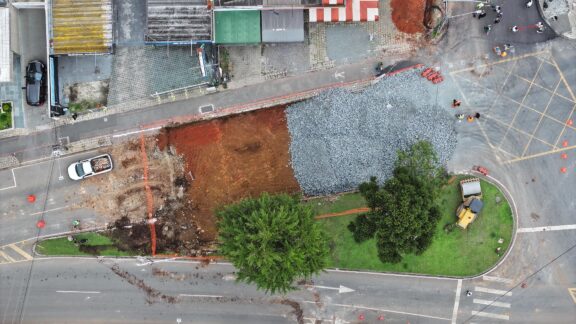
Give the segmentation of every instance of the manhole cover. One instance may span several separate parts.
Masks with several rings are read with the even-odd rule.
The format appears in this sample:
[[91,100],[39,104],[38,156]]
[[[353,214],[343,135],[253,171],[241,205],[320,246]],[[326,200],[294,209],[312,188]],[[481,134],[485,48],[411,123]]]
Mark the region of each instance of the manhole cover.
[[215,111],[214,110],[214,106],[212,105],[208,105],[204,106],[201,106],[200,108],[200,112],[203,114],[211,112]]

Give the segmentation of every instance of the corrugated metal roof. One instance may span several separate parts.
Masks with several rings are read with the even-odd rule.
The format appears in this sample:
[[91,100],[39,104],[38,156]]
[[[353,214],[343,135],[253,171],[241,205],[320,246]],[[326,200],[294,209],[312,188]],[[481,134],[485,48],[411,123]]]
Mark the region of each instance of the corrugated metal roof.
[[265,10],[261,12],[262,30],[262,42],[304,42],[304,20],[303,9],[300,10]]
[[51,50],[53,54],[79,54],[102,53],[110,53],[112,50],[113,39],[112,22],[112,7],[111,0],[52,0],[51,21],[52,26],[51,35]]
[[472,181],[468,182],[463,182],[461,183],[463,196],[466,197],[473,195],[477,195],[481,193],[481,190],[480,181]]
[[202,41],[211,40],[212,36],[212,12],[207,8],[206,0],[203,4],[197,0],[147,0],[147,23],[146,42],[179,42]]
[[12,74],[12,56],[10,48],[10,35],[9,12],[9,8],[0,8],[0,82],[10,82]]

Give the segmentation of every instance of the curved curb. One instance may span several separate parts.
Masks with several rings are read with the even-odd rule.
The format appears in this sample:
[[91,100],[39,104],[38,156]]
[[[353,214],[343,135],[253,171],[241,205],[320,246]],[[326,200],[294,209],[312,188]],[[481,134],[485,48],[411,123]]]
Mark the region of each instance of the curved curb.
[[[44,255],[36,251],[36,248],[38,243],[49,239],[53,239],[57,238],[66,237],[73,234],[78,234],[92,232],[101,232],[106,230],[106,227],[102,228],[101,226],[96,228],[84,229],[83,230],[63,232],[59,233],[46,235],[44,236],[40,236],[36,238],[31,238],[26,240],[20,241],[22,242],[32,240],[37,240],[33,243],[32,248],[33,256],[48,257],[57,257],[55,256],[50,256]],[[71,256],[69,257],[76,257],[76,256]],[[83,256],[77,256],[78,258]]]
[[537,4],[537,6],[536,6],[540,17],[544,22],[547,26],[547,27],[551,29],[557,37],[561,37],[565,39],[572,40],[574,40],[565,36],[561,33],[559,33],[553,28],[551,23],[550,22],[546,17],[544,14],[544,11],[540,0],[536,0]]

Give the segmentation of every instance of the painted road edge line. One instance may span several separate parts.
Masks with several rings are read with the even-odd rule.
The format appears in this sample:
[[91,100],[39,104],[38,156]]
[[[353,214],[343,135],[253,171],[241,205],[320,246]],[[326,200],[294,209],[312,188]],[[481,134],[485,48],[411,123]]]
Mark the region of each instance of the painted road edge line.
[[462,284],[462,280],[460,278],[457,283],[455,300],[454,305],[451,322],[452,324],[456,324],[457,315],[459,306],[461,291]]
[[97,291],[72,291],[62,290],[58,290],[57,293],[71,293],[88,294],[98,294],[101,292]]
[[524,228],[520,228],[516,231],[519,233],[523,233],[542,232],[551,231],[568,230],[572,230],[576,229],[576,224],[572,224],[570,225],[566,225],[548,226],[538,227]]
[[67,204],[66,206],[55,208],[43,211],[32,213],[28,215],[32,216],[41,214],[55,211],[67,208],[69,207]]
[[20,248],[14,244],[11,244],[7,246],[12,249],[16,252],[22,256],[26,259],[28,260],[32,260],[33,258],[32,256],[24,251]]
[[144,132],[148,132],[158,130],[162,128],[163,127],[153,127],[155,128],[151,128],[140,130],[134,131],[118,134],[112,135],[113,138],[117,138],[121,137],[126,136],[137,134]]

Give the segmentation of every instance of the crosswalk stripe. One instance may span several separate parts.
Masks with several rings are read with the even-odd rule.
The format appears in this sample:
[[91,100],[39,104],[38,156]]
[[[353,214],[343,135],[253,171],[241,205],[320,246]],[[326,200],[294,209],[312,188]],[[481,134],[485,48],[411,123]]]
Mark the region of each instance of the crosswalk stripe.
[[512,292],[501,290],[487,288],[481,287],[475,287],[475,291],[487,293],[495,294],[499,295],[512,296]]
[[10,262],[15,262],[15,260],[13,258],[6,254],[2,251],[0,251],[0,256],[9,261]]
[[14,244],[9,244],[11,245],[7,245],[11,248],[16,252],[22,256],[26,259],[28,260],[32,260],[33,258],[32,256],[24,251],[20,248]]
[[509,308],[511,307],[511,304],[509,303],[500,302],[487,300],[479,299],[475,299],[474,298],[473,303],[487,305],[498,307]]
[[486,312],[472,311],[472,315],[477,316],[485,317],[490,318],[506,320],[509,320],[509,316],[508,315],[504,315],[491,313]]
[[487,276],[483,276],[482,279],[486,281],[502,282],[503,283],[511,284],[514,281],[511,279],[497,277]]

